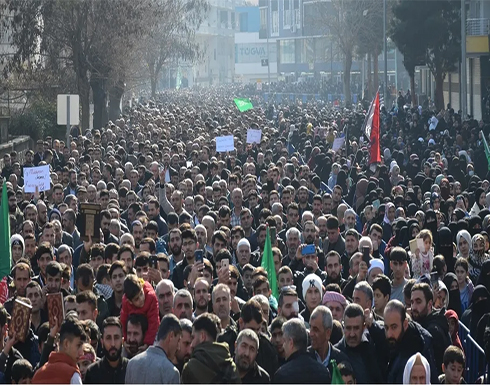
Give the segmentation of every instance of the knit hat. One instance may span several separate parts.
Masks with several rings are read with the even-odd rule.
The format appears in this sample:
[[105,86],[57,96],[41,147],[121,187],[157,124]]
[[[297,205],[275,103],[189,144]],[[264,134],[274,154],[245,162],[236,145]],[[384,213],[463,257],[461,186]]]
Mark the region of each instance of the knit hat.
[[382,260],[374,258],[370,262],[370,266],[368,270],[368,275],[373,269],[377,268],[381,269],[382,272],[384,272],[384,265]]
[[337,302],[341,304],[344,308],[347,306],[347,301],[345,297],[341,294],[333,291],[326,291],[323,297],[322,304],[325,305],[329,302]]
[[315,274],[308,274],[304,279],[302,283],[302,287],[303,297],[306,301],[306,294],[309,287],[315,286],[323,296],[323,290],[321,278],[319,277]]

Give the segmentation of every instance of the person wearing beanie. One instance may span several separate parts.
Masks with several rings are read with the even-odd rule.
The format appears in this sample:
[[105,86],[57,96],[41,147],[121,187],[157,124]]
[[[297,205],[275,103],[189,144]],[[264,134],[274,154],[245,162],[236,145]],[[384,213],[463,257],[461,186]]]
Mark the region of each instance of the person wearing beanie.
[[302,283],[302,291],[306,306],[304,310],[299,314],[304,318],[305,323],[309,323],[310,317],[313,311],[317,306],[321,304],[323,295],[323,288],[321,280],[316,274],[308,274],[304,279]]
[[16,264],[18,260],[24,257],[25,251],[25,245],[23,237],[19,234],[15,234],[11,236],[10,240],[10,244],[12,259],[12,265]]

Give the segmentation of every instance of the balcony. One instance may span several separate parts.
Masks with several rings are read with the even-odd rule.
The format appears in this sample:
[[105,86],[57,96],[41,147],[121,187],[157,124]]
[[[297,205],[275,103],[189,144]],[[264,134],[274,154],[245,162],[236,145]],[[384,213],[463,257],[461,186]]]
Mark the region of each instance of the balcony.
[[473,18],[471,19],[467,19],[466,24],[466,32],[467,36],[488,36],[490,32],[490,19],[484,18]]

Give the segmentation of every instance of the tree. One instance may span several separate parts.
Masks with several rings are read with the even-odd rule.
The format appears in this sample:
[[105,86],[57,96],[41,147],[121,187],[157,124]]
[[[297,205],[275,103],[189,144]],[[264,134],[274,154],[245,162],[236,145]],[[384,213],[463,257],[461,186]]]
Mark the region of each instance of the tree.
[[366,8],[365,0],[332,0],[329,2],[318,2],[316,9],[316,19],[312,21],[320,28],[323,28],[323,35],[332,37],[343,57],[343,87],[345,98],[345,104],[348,109],[352,106],[352,101],[350,89],[350,79],[354,50],[358,41],[358,37],[362,32],[364,28],[364,12]]
[[157,83],[161,73],[162,69],[172,59],[181,59],[191,62],[199,59],[202,55],[202,50],[195,38],[195,33],[209,10],[209,5],[206,0],[157,0],[160,4],[161,13],[158,17],[158,21],[153,26],[145,42],[143,50],[145,63],[147,68],[151,86],[151,91],[152,97],[155,97]]
[[412,105],[416,103],[414,88],[415,66],[426,63],[430,69],[435,79],[435,96],[434,101],[437,109],[444,109],[443,82],[447,73],[455,70],[460,53],[460,24],[459,1],[451,0],[430,1],[410,0],[398,0],[393,9],[393,15],[390,32],[391,37],[404,57],[404,65],[410,77],[412,98]]
[[[378,89],[379,81],[379,73],[378,58],[383,49],[383,12],[382,3],[376,0],[362,0],[364,9],[362,13],[363,17],[362,25],[362,29],[357,36],[356,43],[356,52],[361,58],[368,54],[368,91],[366,94],[370,100],[373,97],[374,91]],[[372,87],[371,76],[371,57],[373,58],[374,64],[374,87]]]
[[[18,72],[43,70],[47,66],[62,68],[72,68],[76,76],[76,90],[80,96],[82,111],[81,129],[89,128],[89,106],[91,89],[94,103],[94,127],[102,127],[109,118],[114,119],[120,115],[119,105],[125,88],[126,81],[134,74],[135,68],[141,67],[141,46],[149,36],[156,36],[155,32],[161,30],[169,31],[167,35],[161,35],[170,45],[166,47],[166,51],[171,51],[178,46],[182,57],[193,59],[198,47],[192,42],[193,30],[201,16],[193,12],[204,4],[204,0],[150,0],[140,1],[128,0],[106,1],[78,0],[4,0],[1,5],[3,27],[10,31],[14,53],[4,58],[6,76],[14,71]],[[176,4],[181,4],[179,15],[170,13]],[[170,16],[181,17],[176,20]]]
[[429,11],[426,25],[427,31],[432,31],[427,36],[427,42],[426,61],[435,79],[435,93],[434,102],[437,109],[440,110],[445,108],[443,92],[443,83],[447,73],[457,70],[456,64],[460,56],[461,38],[460,27],[461,23],[460,6],[460,2],[453,0],[445,0],[443,1],[428,2],[427,6]]
[[410,78],[411,100],[412,106],[416,106],[417,102],[415,90],[415,67],[425,63],[425,56],[427,49],[425,31],[420,27],[425,24],[427,16],[426,11],[420,1],[406,0],[398,0],[392,8],[393,15],[389,31],[390,37],[404,57],[403,64]]

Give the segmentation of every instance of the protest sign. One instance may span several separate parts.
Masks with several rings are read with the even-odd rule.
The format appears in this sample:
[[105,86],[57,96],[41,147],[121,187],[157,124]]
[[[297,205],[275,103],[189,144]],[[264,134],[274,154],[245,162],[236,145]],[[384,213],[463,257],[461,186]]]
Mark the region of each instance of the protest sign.
[[256,143],[260,144],[262,135],[262,131],[259,129],[248,129],[247,132],[247,142],[245,143]]
[[44,166],[32,167],[28,167],[24,168],[24,191],[29,193],[33,193],[36,191],[36,187],[38,187],[38,192],[50,190],[50,174],[49,165]]
[[219,152],[225,152],[234,151],[234,139],[233,135],[230,135],[226,136],[216,137],[216,151]]

